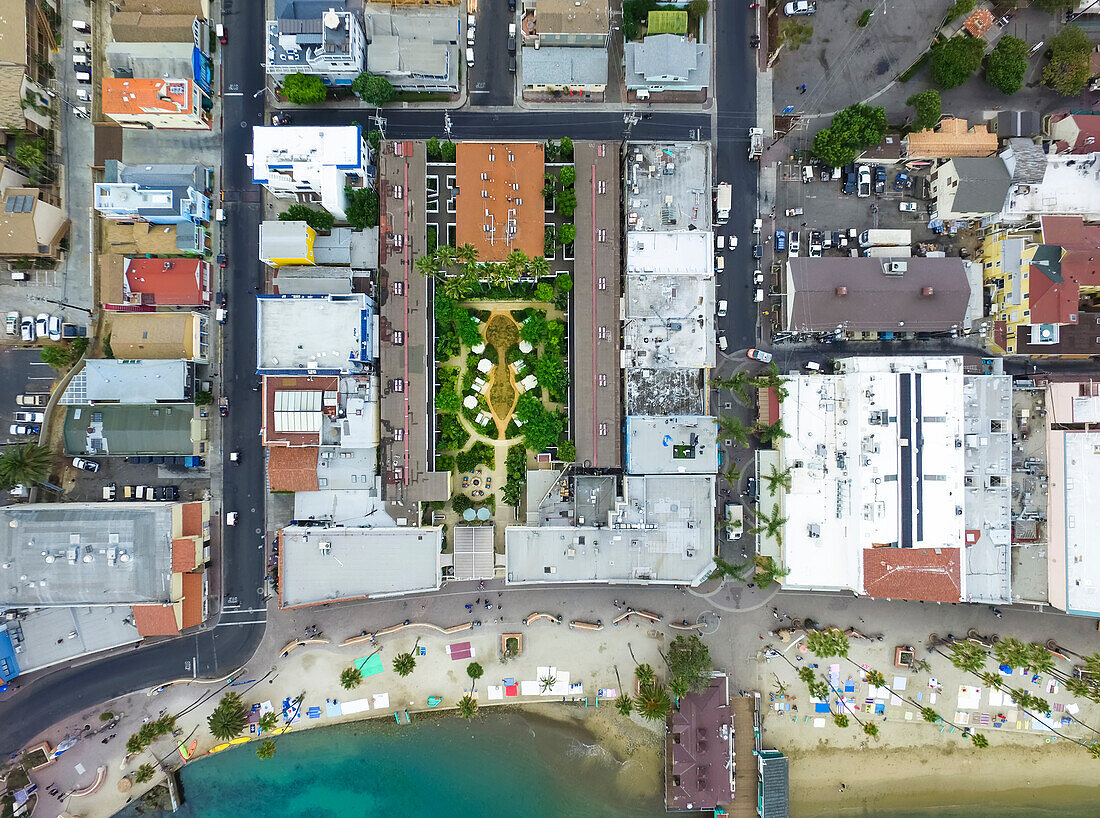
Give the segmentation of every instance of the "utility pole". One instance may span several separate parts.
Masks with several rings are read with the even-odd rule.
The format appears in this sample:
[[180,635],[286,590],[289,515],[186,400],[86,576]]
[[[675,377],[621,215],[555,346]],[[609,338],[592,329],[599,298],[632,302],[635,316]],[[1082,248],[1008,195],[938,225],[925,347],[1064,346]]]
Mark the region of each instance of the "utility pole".
[[380,112],[380,108],[376,108],[376,112],[374,116],[371,117],[371,121],[374,122],[381,135],[382,140],[386,140],[385,126],[386,128],[386,118],[381,116]]
[[625,139],[629,139],[632,128],[639,122],[640,118],[634,109],[624,113],[623,120],[626,127]]

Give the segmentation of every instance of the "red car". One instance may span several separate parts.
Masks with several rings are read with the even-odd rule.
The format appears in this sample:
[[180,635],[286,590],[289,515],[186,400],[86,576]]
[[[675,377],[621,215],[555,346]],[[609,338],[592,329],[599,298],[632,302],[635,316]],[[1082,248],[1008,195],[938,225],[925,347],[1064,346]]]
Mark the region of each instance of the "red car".
[[221,417],[227,417],[229,414],[229,401],[227,397],[222,397],[219,402],[219,410]]
[[754,348],[750,348],[746,354],[749,359],[755,360],[764,363],[770,363],[773,358],[772,353]]

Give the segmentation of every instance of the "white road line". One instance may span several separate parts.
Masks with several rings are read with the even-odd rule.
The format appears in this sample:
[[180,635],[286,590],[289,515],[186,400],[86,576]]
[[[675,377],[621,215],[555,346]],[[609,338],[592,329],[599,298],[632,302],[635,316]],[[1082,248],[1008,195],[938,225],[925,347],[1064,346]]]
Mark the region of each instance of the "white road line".
[[243,96],[243,92],[223,92],[222,96],[236,96],[238,97]]
[[46,362],[40,361],[32,361],[28,363],[31,366],[47,366]]
[[262,620],[255,620],[236,622],[220,622],[216,627],[249,625],[254,624],[266,624],[268,620],[264,619]]

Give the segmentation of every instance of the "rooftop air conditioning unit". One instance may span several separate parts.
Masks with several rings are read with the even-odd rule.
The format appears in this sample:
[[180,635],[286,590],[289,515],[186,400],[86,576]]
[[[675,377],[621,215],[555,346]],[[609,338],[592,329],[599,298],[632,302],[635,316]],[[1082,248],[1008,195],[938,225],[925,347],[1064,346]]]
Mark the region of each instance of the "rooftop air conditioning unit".
[[903,275],[907,270],[907,262],[901,261],[894,261],[892,262],[888,262],[883,265],[883,272],[887,275]]

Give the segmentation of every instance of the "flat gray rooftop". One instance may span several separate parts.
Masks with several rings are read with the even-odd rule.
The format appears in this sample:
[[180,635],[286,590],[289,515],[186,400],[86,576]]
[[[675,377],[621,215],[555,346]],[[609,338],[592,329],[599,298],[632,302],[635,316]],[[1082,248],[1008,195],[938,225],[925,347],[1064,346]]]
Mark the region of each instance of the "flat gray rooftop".
[[717,419],[712,416],[698,415],[694,416],[628,416],[626,422],[626,470],[632,474],[716,474],[718,469]]
[[[182,359],[150,359],[136,360],[88,359],[82,372],[75,376],[61,403],[85,403],[103,401],[133,404],[148,404],[163,401],[183,401],[191,396],[192,370],[190,363]],[[70,390],[79,392],[78,379],[82,379],[85,392],[84,399],[68,400]]]
[[141,637],[133,623],[132,610],[128,605],[94,607],[66,607],[42,608],[6,624],[14,644],[22,645],[23,650],[18,656],[19,669],[23,674],[89,654],[140,641]]
[[700,415],[704,413],[705,379],[702,369],[662,369],[632,368],[625,371],[626,415]]
[[625,304],[627,320],[623,328],[623,345],[628,366],[655,368],[691,368],[714,367],[716,356],[714,337],[715,288],[712,276],[670,275],[627,275]]
[[170,600],[172,511],[174,503],[87,503],[18,505],[0,509],[0,605],[14,607],[162,603]]
[[590,582],[699,584],[712,569],[715,543],[713,517],[714,477],[626,477],[624,497],[611,514],[611,526],[543,527],[509,527],[506,532],[506,567],[508,584]]
[[119,404],[73,405],[67,407],[64,424],[65,453],[69,455],[118,456],[142,454],[157,455],[187,455],[198,454],[192,432],[196,411],[193,404],[162,404],[127,405]]
[[358,368],[356,363],[363,358],[364,344],[370,342],[365,295],[326,297],[261,297],[257,299],[258,370],[304,374],[310,371],[327,372],[351,372]]
[[408,593],[437,590],[441,584],[441,530],[400,527],[388,528],[325,528],[292,526],[281,531],[280,575],[282,584],[280,601],[281,607],[293,607],[352,599],[395,596]]
[[626,188],[625,192],[627,230],[671,231],[686,230],[691,226],[699,230],[710,231],[712,222],[711,173],[708,143],[630,143],[627,148]]

